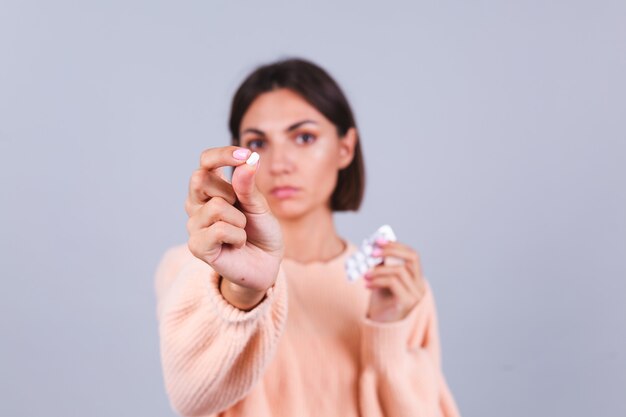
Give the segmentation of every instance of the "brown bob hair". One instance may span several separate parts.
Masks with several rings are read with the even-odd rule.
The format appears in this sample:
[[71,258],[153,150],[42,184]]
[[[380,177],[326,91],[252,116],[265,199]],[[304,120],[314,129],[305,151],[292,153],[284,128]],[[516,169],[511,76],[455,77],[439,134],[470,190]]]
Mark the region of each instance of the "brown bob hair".
[[[299,58],[287,58],[257,67],[241,84],[233,97],[229,121],[229,128],[231,135],[231,145],[240,146],[240,127],[244,114],[255,99],[260,95],[277,89],[286,88],[291,90],[299,95],[335,125],[340,138],[344,137],[350,127],[356,127],[355,119],[349,104],[345,96],[337,83],[326,71],[317,65],[307,60]],[[365,187],[365,171],[360,142],[357,129],[357,140],[353,159],[347,167],[339,171],[337,183],[330,200],[330,207],[332,211],[357,211],[362,203]]]

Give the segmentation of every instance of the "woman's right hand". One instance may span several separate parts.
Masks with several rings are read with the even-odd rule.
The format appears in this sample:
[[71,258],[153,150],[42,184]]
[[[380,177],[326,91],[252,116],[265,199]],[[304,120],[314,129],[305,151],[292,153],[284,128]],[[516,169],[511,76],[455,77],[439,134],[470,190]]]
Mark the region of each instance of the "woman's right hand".
[[[189,193],[185,203],[185,209],[189,217],[187,224],[189,236],[188,246],[193,255],[207,263],[224,278],[221,287],[222,293],[229,302],[242,309],[248,309],[255,306],[263,297],[268,289],[274,284],[284,252],[283,238],[279,222],[271,212],[267,201],[255,185],[255,174],[261,161],[251,167],[245,162],[251,151],[234,145],[207,149],[201,153],[200,168],[193,172],[189,185]],[[235,166],[232,178],[232,184],[228,182],[223,172],[224,166]],[[244,151],[243,159],[237,159],[232,153],[237,150]]]

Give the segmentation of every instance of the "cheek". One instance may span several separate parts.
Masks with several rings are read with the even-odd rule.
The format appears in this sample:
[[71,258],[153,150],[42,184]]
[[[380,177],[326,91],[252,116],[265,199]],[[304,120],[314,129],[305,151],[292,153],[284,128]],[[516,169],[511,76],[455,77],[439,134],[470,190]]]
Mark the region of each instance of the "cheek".
[[331,157],[333,150],[329,149],[316,149],[309,154],[306,161],[301,161],[308,166],[306,170],[311,182],[315,182],[324,181],[318,185],[325,188],[328,187],[332,187],[335,185],[329,183],[337,174],[337,160]]

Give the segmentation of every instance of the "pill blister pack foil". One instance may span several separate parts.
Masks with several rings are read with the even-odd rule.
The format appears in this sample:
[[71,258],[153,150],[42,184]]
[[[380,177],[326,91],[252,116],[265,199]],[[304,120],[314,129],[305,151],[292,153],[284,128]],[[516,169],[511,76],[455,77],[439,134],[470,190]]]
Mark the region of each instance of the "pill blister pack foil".
[[396,236],[391,227],[387,224],[380,227],[368,238],[364,239],[358,250],[354,252],[351,256],[346,259],[345,266],[347,277],[349,281],[354,282],[364,274],[368,270],[374,266],[383,262],[383,258],[373,256],[372,253],[375,247],[375,240],[381,237],[389,241],[396,241]]

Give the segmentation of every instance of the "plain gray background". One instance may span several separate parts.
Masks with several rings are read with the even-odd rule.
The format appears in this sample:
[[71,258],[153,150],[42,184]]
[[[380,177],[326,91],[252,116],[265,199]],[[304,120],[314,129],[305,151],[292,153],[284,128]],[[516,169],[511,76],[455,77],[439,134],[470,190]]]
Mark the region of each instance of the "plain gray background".
[[399,239],[419,252],[437,299],[445,374],[463,416],[626,416],[626,357],[626,5],[623,1],[325,2],[134,2],[3,1],[0,6],[0,135],[2,292],[0,363],[0,416],[173,416],[163,385],[159,357],[153,278],[157,262],[168,247],[186,242],[184,202],[189,178],[203,149],[229,144],[226,124],[231,96],[243,77],[258,65],[285,56],[300,56],[318,62],[339,81],[354,108],[365,154],[368,182],[363,210],[335,216],[341,234],[357,244],[384,222],[393,225]]

